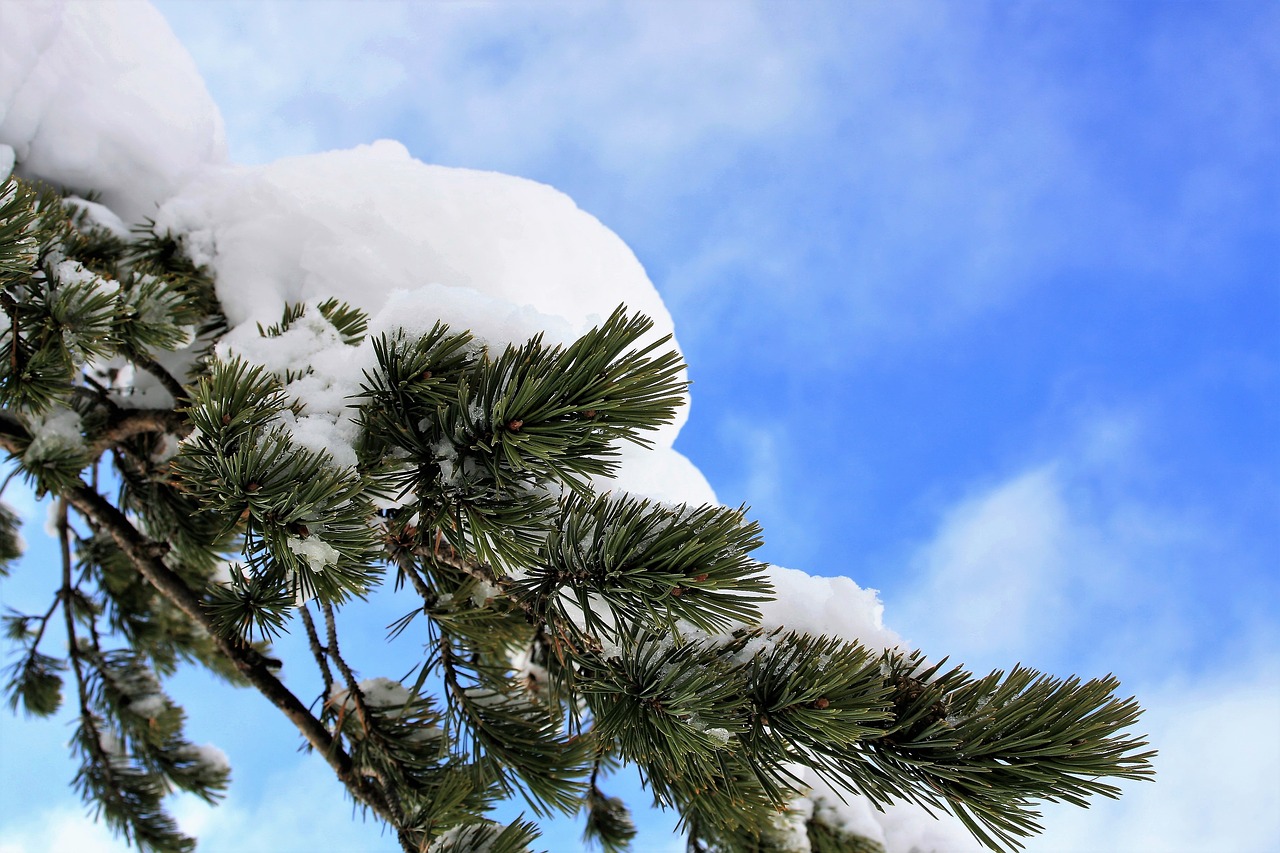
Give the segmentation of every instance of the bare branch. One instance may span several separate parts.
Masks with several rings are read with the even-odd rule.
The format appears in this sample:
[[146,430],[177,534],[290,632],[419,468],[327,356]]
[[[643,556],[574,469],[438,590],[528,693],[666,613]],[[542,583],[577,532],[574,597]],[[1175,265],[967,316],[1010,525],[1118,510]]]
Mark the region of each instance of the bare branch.
[[297,608],[307,634],[311,651],[323,678],[324,686],[320,699],[321,703],[327,702],[332,692],[333,677],[326,658],[326,648],[321,645],[315,624],[306,605],[305,604]]
[[189,396],[181,384],[161,365],[153,359],[141,353],[135,353],[130,357],[135,364],[158,380],[165,389],[172,397],[176,406],[181,407],[186,405],[189,401]]
[[137,409],[133,410],[121,410],[92,446],[91,456],[96,458],[108,449],[136,435],[151,433],[167,433],[183,437],[191,431],[190,421],[183,415],[170,409]]

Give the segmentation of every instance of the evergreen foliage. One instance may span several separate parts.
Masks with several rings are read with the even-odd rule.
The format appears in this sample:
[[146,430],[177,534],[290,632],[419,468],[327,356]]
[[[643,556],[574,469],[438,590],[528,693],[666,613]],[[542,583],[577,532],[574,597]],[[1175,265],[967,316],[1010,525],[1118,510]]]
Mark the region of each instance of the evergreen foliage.
[[[657,804],[679,811],[693,851],[789,850],[788,820],[814,851],[878,851],[877,842],[851,834],[821,800],[807,813],[786,811],[808,791],[796,774],[807,767],[835,788],[883,804],[902,799],[955,813],[986,846],[1012,847],[1039,830],[1035,802],[1118,795],[1111,780],[1150,777],[1150,750],[1127,732],[1141,713],[1134,699],[1118,699],[1116,679],[1052,678],[1021,666],[985,676],[845,640],[758,627],[758,604],[774,593],[752,554],[761,533],[738,509],[660,504],[591,486],[617,469],[618,442],[648,443],[647,433],[672,418],[683,394],[680,359],[662,342],[639,344],[652,324],[621,309],[568,347],[534,340],[495,351],[441,322],[424,335],[383,334],[370,342],[376,361],[354,401],[360,433],[354,467],[298,442],[286,424],[298,411],[288,386],[306,376],[216,355],[212,346],[227,328],[210,275],[187,260],[179,238],[142,230],[126,240],[95,224],[75,201],[10,178],[0,187],[0,435],[12,472],[55,500],[62,577],[44,613],[6,615],[8,702],[28,715],[49,716],[67,702],[79,716],[72,747],[83,763],[73,785],[112,828],[143,850],[190,850],[162,801],[174,789],[216,800],[228,784],[228,769],[218,756],[185,740],[183,713],[161,686],[181,661],[202,665],[234,684],[253,687],[290,719],[363,809],[391,826],[406,851],[526,850],[538,829],[524,818],[503,827],[484,816],[498,800],[518,793],[537,817],[586,811],[585,839],[609,853],[626,850],[637,832],[625,803],[606,792],[606,775],[624,763],[638,767]],[[387,583],[407,600],[390,636],[417,636],[425,652],[403,680],[360,679],[339,646],[338,616]],[[277,679],[269,642],[283,631],[305,631],[323,689],[315,713]],[[324,322],[352,348],[366,341],[368,317],[330,300],[289,306],[262,337],[279,337],[301,322]],[[15,513],[0,504],[0,568],[20,553]]]

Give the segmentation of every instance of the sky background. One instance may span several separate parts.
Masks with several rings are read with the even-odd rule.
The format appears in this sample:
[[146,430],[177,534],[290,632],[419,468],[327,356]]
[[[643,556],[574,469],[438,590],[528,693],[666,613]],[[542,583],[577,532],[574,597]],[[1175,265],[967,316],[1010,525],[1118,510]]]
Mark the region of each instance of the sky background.
[[[233,162],[253,163],[395,137],[422,161],[511,172],[561,188],[630,244],[667,302],[694,381],[691,416],[678,442],[727,504],[748,503],[767,533],[762,559],[880,589],[888,625],[924,649],[984,669],[1023,662],[1060,675],[1116,673],[1149,710],[1143,727],[1160,751],[1157,784],[1129,785],[1121,802],[1048,812],[1049,832],[1032,850],[1280,850],[1280,438],[1280,4],[1234,3],[806,3],[496,4],[159,3],[223,111]],[[237,770],[227,803],[214,812],[183,802],[178,811],[210,850],[394,850],[375,828],[356,824],[324,767],[295,753],[296,733],[253,695],[233,695],[182,675],[174,692],[188,700],[191,738],[217,742]],[[110,849],[67,790],[66,726],[0,718],[6,767],[0,786],[0,851]],[[39,608],[47,598],[14,580],[0,589],[4,605]],[[674,850],[668,820],[654,817],[637,850]],[[562,826],[543,840],[552,850],[576,850],[577,827]],[[382,643],[377,631],[352,646],[365,661]],[[42,544],[41,513],[26,535],[38,559]]]

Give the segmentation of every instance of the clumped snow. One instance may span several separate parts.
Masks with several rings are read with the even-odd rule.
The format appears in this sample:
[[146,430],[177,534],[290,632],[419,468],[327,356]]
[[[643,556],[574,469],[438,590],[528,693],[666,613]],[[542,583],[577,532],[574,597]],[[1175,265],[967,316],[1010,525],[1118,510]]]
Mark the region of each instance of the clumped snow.
[[[372,708],[399,708],[405,706],[412,698],[410,692],[400,683],[384,677],[377,677],[359,682],[357,686],[367,705]],[[354,710],[356,704],[348,696],[349,691],[335,686],[331,699],[335,704],[343,704],[350,710]]]
[[340,556],[339,552],[317,535],[311,535],[305,538],[291,536],[287,538],[286,543],[292,553],[303,559],[313,572],[319,573],[327,567],[336,565]]
[[4,32],[4,50],[0,52],[0,141],[16,155],[18,173],[83,193],[96,190],[105,204],[131,223],[155,215],[157,205],[206,165],[226,160],[222,118],[189,54],[178,41],[159,12],[147,3],[78,2],[74,3],[0,2],[0,32]]
[[[623,304],[655,321],[648,340],[674,333],[670,315],[635,256],[617,236],[558,191],[536,182],[496,173],[429,165],[413,159],[401,144],[385,140],[353,149],[287,159],[257,167],[210,167],[161,207],[156,227],[181,234],[194,259],[214,270],[220,299],[233,328],[218,345],[221,355],[239,354],[279,373],[313,369],[288,389],[306,409],[292,429],[299,445],[331,451],[339,465],[354,465],[351,396],[358,393],[364,370],[373,366],[372,339],[384,332],[426,333],[439,320],[496,349],[542,334],[548,344],[568,344]],[[651,434],[656,452],[622,446],[623,485],[629,490],[668,502],[714,502],[714,494],[699,471],[671,446],[687,414],[682,407],[675,422]],[[316,310],[279,337],[263,338],[257,328],[277,323],[285,304],[316,303],[332,296],[370,314],[369,338],[360,347],[345,347]]]
[[763,617],[760,624],[766,628],[784,627],[817,635],[826,635],[857,641],[871,649],[907,648],[901,638],[894,632],[884,626],[882,619],[884,608],[875,590],[861,588],[850,578],[812,576],[800,571],[772,565],[767,567],[766,573],[779,593],[777,599],[759,604]]
[[199,764],[210,770],[218,772],[228,772],[230,768],[229,760],[225,752],[210,743],[201,745],[193,745],[188,751],[189,755]]
[[55,407],[40,416],[32,417],[27,426],[32,438],[31,442],[23,453],[24,464],[35,467],[45,460],[53,459],[65,453],[78,453],[85,449],[80,416],[75,410],[65,407]]
[[[282,414],[280,423],[300,446],[329,453],[337,466],[353,465],[356,430],[349,404],[373,358],[370,338],[386,331],[426,332],[438,319],[496,348],[542,332],[549,343],[568,343],[622,304],[655,320],[654,337],[673,333],[672,319],[637,259],[620,238],[561,192],[521,177],[423,164],[397,142],[385,141],[248,168],[226,164],[222,120],[190,57],[156,10],[142,2],[0,3],[5,49],[0,54],[0,176],[11,172],[83,194],[96,192],[98,201],[70,200],[92,223],[117,235],[148,219],[179,236],[196,261],[211,268],[231,330],[218,344],[219,356],[238,355],[294,379],[286,388],[301,411]],[[763,606],[765,628],[780,626],[859,641],[873,649],[902,647],[901,639],[884,625],[878,596],[846,578],[815,577],[791,569],[768,567],[780,598]],[[972,849],[971,837],[906,805],[878,814],[859,796],[844,802],[810,774],[813,791],[778,828],[800,840],[795,821],[811,808],[896,850]],[[671,447],[686,415],[683,409],[675,422],[654,435],[653,451],[624,444],[618,479],[596,483],[670,503],[715,503],[715,495],[699,470]],[[314,306],[332,296],[367,311],[371,336],[358,346],[347,345]],[[37,437],[28,456],[82,442],[76,413],[58,408],[33,427]],[[402,685],[380,677],[359,684],[370,706],[401,706],[410,696]],[[317,572],[336,561],[336,551],[315,535],[290,540],[289,546]],[[286,302],[311,306],[303,319],[278,337],[263,337],[257,328],[277,323]],[[164,405],[168,396],[139,375],[131,405]],[[214,580],[225,583],[242,566],[220,566]],[[190,352],[159,355],[166,364],[182,365]],[[226,758],[208,753],[208,764],[222,766]],[[707,735],[727,741],[730,733],[712,729]],[[342,690],[332,700],[350,703]]]

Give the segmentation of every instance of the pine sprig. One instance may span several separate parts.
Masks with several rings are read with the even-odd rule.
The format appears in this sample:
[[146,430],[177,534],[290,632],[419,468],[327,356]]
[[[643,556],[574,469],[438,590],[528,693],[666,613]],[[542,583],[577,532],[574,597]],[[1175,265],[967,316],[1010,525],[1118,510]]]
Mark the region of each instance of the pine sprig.
[[20,706],[27,717],[47,717],[53,715],[61,707],[63,682],[61,674],[66,668],[66,662],[40,652],[33,646],[5,670],[9,677],[4,689],[11,709],[16,711]]
[[6,289],[11,282],[20,281],[31,273],[36,265],[41,241],[39,234],[41,223],[37,194],[16,177],[10,176],[0,183],[0,282]]
[[158,853],[187,853],[195,849],[195,841],[182,833],[174,819],[163,809],[162,800],[167,792],[160,778],[134,763],[105,729],[103,721],[90,714],[82,716],[72,742],[82,761],[72,785],[92,812],[95,820],[100,819],[111,829],[140,850]]
[[622,853],[630,849],[630,844],[637,834],[636,826],[624,801],[620,798],[606,795],[596,786],[592,784],[585,800],[587,815],[584,827],[583,840],[589,845],[598,847],[605,853]]
[[853,833],[843,826],[838,814],[823,798],[815,799],[812,815],[805,822],[805,832],[812,853],[886,853],[885,845],[868,837]]
[[477,420],[474,448],[481,451],[497,483],[527,471],[540,477],[561,482],[580,492],[588,491],[586,476],[612,475],[616,469],[614,442],[624,440],[646,447],[652,443],[642,434],[672,420],[686,386],[678,378],[684,366],[674,351],[660,352],[670,337],[630,350],[653,326],[648,317],[628,317],[620,306],[603,325],[593,329],[566,348],[544,346],[539,335],[522,347],[508,347],[493,362],[484,361],[476,383],[475,399],[485,416]]
[[120,735],[120,742],[130,753],[136,763],[148,773],[162,778],[169,786],[195,794],[209,803],[221,798],[229,779],[229,768],[219,760],[210,760],[182,736],[186,713],[164,693],[154,672],[131,650],[99,651],[88,646],[79,649],[79,659],[90,668],[86,684],[89,700]]
[[592,714],[596,737],[615,744],[621,757],[671,779],[686,778],[707,784],[720,772],[718,753],[729,748],[743,732],[749,711],[739,671],[723,662],[710,644],[697,642],[677,643],[634,629],[610,656],[598,658],[594,667],[582,673],[579,689]]
[[21,520],[16,513],[7,503],[0,501],[0,578],[8,575],[13,563],[21,557],[25,548],[20,532]]
[[576,811],[585,788],[583,780],[590,768],[588,744],[582,739],[563,736],[553,715],[509,683],[500,669],[461,657],[446,638],[441,640],[427,668],[438,665],[442,672],[450,712],[447,731],[462,744],[469,744],[472,759],[488,767],[508,792],[524,791],[535,811],[546,816],[554,811],[569,813]]
[[926,668],[919,654],[888,658],[897,721],[883,737],[871,741],[872,759],[886,776],[919,778],[899,793],[924,804],[945,803],[981,841],[991,846],[1021,847],[1020,839],[1041,832],[1034,800],[1061,801],[1087,807],[1087,796],[1118,797],[1120,790],[1103,779],[1146,779],[1154,775],[1149,763],[1155,754],[1142,739],[1121,733],[1136,723],[1141,712],[1135,700],[1115,698],[1119,682],[1111,676],[1084,681],[1078,678],[1058,679],[1021,666],[977,679],[958,667],[942,673],[941,663]]
[[530,850],[530,845],[539,837],[536,827],[531,821],[519,819],[511,824],[504,826],[495,822],[487,821],[459,826],[456,830],[440,838],[430,849],[434,853],[471,853],[476,850],[488,853],[520,853]]
[[759,620],[758,604],[773,592],[760,564],[748,556],[760,544],[759,527],[746,521],[740,511],[722,507],[671,507],[629,497],[602,496],[589,500],[571,494],[561,505],[559,518],[537,554],[535,563],[512,589],[524,603],[574,633],[580,620],[587,635],[612,640],[619,632],[639,623],[656,632],[671,632],[683,623],[710,634]]

